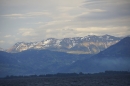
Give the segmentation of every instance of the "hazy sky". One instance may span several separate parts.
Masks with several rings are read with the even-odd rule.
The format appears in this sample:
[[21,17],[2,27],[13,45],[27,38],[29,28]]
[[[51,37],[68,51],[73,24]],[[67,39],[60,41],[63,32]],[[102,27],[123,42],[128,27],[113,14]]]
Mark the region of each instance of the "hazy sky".
[[49,37],[58,38],[82,36],[91,35],[101,35],[108,34],[116,36],[123,36],[130,35],[130,0],[0,0],[0,47],[4,48],[8,48],[15,44],[16,42],[20,42],[22,41],[26,42],[35,41],[40,41]]

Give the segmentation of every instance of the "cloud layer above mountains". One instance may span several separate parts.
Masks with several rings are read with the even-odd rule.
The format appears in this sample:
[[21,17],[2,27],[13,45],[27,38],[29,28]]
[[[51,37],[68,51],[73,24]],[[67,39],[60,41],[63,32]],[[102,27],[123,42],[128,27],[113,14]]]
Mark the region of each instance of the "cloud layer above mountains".
[[52,37],[56,38],[73,37],[79,36],[94,35],[92,34],[99,35],[108,34],[116,36],[126,36],[130,34],[130,10],[129,12],[130,6],[130,1],[128,0],[70,0],[40,0],[8,0],[10,1],[5,0],[1,0],[0,3],[0,27],[1,25],[0,32],[0,47],[4,48],[8,48],[16,42],[21,41],[26,41],[24,42],[31,41],[40,41],[47,38]]

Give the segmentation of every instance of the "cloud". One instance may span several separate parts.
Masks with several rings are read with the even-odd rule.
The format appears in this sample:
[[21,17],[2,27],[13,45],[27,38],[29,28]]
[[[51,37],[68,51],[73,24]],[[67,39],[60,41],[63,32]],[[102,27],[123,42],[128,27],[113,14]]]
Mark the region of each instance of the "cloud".
[[35,33],[35,30],[31,28],[20,28],[19,30],[19,34],[21,34],[23,36],[35,36],[39,34]]
[[78,34],[79,32],[83,34],[85,34],[85,33],[89,35],[93,34],[100,35],[109,34],[115,36],[120,36],[129,35],[130,33],[130,29],[127,27],[90,27],[86,28],[76,28],[75,31],[77,31]]
[[45,24],[45,22],[36,22],[38,23],[33,23],[36,24]]
[[0,44],[2,44],[6,41],[1,40],[0,39]]
[[[57,38],[72,37],[78,37],[79,35],[79,37],[83,36],[92,35],[100,35],[109,34],[115,36],[120,36],[118,37],[129,35],[130,33],[130,29],[127,27],[88,27],[84,28],[86,27],[82,28],[75,28],[65,27],[67,28],[63,27],[65,28],[60,29],[62,28],[54,28],[54,30],[52,29],[41,29],[41,32],[45,32],[44,35],[45,39],[46,38],[52,37]],[[39,32],[39,34],[43,34],[41,33]]]
[[8,37],[10,36],[5,34],[12,34],[14,35],[16,40],[15,39],[14,43],[20,41],[40,41],[44,39],[52,37],[55,38],[74,37],[78,36],[95,35],[101,35],[108,34],[116,36],[125,36],[130,34],[130,23],[129,25],[130,19],[130,10],[129,12],[130,6],[130,1],[128,0],[70,0],[40,0],[13,0],[9,1],[5,0],[1,0],[0,3],[0,10],[2,10],[0,13],[1,17],[0,15],[1,20],[0,21],[1,27],[0,31],[1,40],[3,40],[7,43],[7,38],[14,41],[14,37]]
[[88,0],[85,2],[84,3],[83,7],[87,8],[88,9],[92,9],[97,8],[98,9],[102,8],[103,10],[107,10],[103,13],[101,13],[97,14],[97,17],[96,14],[92,14],[94,15],[91,17],[92,16],[87,16],[91,19],[93,17],[95,17],[93,19],[97,18],[102,19],[103,18],[107,19],[112,18],[116,18],[130,16],[130,10],[129,12],[130,5],[130,1],[128,0],[122,0],[124,1],[120,0],[97,0],[99,1],[95,0],[90,0],[92,1]]
[[42,16],[49,16],[51,14],[48,12],[28,12],[30,13],[20,14],[13,14],[1,15],[5,17],[16,18],[28,18]]
[[11,35],[6,35],[3,37],[7,38],[11,37]]

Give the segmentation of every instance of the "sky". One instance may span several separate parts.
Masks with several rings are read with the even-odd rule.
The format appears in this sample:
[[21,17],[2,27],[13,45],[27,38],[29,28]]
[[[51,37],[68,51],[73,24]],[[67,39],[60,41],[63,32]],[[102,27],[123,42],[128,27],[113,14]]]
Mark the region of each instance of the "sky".
[[130,35],[130,0],[0,0],[0,47],[6,49],[10,48],[12,46],[16,43],[19,42],[32,42],[41,41],[48,38],[56,38],[58,39],[70,37],[81,37],[89,35],[102,35],[107,34],[115,36],[125,36]]

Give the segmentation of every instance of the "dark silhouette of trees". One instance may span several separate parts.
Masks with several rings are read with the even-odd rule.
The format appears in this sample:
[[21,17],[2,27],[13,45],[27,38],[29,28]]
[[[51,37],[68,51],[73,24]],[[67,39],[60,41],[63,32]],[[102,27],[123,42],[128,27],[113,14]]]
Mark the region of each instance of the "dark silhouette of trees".
[[8,79],[15,78],[29,78],[42,77],[66,77],[77,76],[81,76],[94,75],[98,75],[111,74],[130,74],[130,72],[128,71],[106,71],[104,72],[103,72],[91,74],[90,73],[86,74],[82,73],[83,72],[77,73],[62,73],[52,74],[38,75],[34,74],[36,75],[21,76],[23,75],[18,76],[10,75],[10,76],[8,75],[4,78]]

